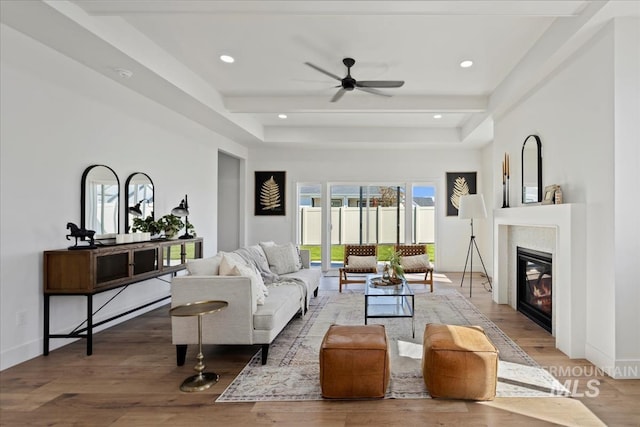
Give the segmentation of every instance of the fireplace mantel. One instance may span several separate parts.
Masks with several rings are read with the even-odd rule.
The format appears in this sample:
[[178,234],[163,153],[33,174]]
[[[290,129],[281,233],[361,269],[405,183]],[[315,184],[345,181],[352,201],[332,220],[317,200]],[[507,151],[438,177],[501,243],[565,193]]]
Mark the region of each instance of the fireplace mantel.
[[509,270],[508,262],[510,249],[508,241],[511,226],[536,227],[555,227],[555,242],[553,270],[554,284],[553,304],[554,316],[554,335],[556,339],[556,347],[572,358],[585,358],[586,328],[586,240],[585,236],[586,224],[585,206],[581,204],[563,204],[559,205],[537,205],[493,210],[494,234],[494,259],[493,299],[499,304],[508,304]]

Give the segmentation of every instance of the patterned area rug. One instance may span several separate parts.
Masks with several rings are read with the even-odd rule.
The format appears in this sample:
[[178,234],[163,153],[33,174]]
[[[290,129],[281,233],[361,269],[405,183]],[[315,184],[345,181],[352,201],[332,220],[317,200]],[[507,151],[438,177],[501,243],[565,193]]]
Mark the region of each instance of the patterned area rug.
[[[535,397],[568,396],[568,391],[552,376],[543,369],[493,323],[462,296],[458,291],[451,289],[441,289],[431,293],[415,293],[415,339],[412,335],[411,319],[369,319],[369,323],[379,323],[385,325],[390,344],[391,380],[385,398],[429,398],[423,379],[421,366],[424,326],[428,323],[438,323],[464,325],[481,325],[500,353],[497,393],[497,397]],[[364,297],[362,292],[346,290],[341,294],[319,297],[312,300],[310,309],[304,318],[294,318],[272,344],[266,366],[261,364],[260,350],[215,402],[223,402],[321,400],[318,357],[320,344],[330,324],[363,324],[364,310]]]

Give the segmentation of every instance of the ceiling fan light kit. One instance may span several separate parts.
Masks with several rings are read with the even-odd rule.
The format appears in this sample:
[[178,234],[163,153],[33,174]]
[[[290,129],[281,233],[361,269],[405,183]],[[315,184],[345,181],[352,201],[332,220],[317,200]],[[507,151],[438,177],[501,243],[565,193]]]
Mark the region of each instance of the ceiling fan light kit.
[[358,81],[350,75],[350,70],[355,64],[355,60],[352,58],[344,58],[342,62],[347,68],[347,75],[342,78],[311,63],[305,61],[305,64],[318,71],[336,80],[340,81],[340,85],[335,87],[341,88],[336,93],[331,99],[331,102],[336,102],[348,91],[352,91],[356,89],[373,94],[388,97],[392,95],[377,90],[377,88],[397,88],[403,86],[404,81],[388,81],[382,80]]

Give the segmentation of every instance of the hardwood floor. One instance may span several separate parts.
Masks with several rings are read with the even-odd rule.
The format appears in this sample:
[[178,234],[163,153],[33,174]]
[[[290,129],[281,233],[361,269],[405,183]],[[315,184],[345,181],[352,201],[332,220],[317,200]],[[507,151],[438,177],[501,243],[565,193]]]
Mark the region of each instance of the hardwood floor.
[[[6,370],[0,373],[0,426],[43,425],[140,426],[185,425],[245,425],[256,424],[349,426],[370,425],[460,425],[469,426],[494,425],[507,426],[567,425],[586,426],[595,425],[640,426],[640,380],[614,380],[597,371],[586,360],[571,360],[554,348],[554,338],[512,308],[492,303],[488,292],[482,290],[480,277],[474,277],[474,291],[472,302],[541,365],[566,376],[558,376],[561,382],[568,380],[577,398],[502,398],[482,403],[438,399],[396,400],[227,403],[213,403],[217,397],[235,377],[253,354],[259,350],[259,346],[205,346],[205,361],[209,370],[221,375],[220,382],[204,392],[182,393],[178,388],[183,379],[191,375],[196,353],[196,346],[190,346],[185,367],[175,365],[175,349],[171,342],[168,308],[161,308],[102,332],[94,337],[94,354],[88,357],[84,354],[84,341],[76,342]],[[446,276],[435,274],[436,287],[459,287],[460,275],[453,273]],[[337,276],[322,278],[320,293],[338,292]],[[469,295],[466,284],[461,293]],[[355,289],[360,285],[347,285]]]

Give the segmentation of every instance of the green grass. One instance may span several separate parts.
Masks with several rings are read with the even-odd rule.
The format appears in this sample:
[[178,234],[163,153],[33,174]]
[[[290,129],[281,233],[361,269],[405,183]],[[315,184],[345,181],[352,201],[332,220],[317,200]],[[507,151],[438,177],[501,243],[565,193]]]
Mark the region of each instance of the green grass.
[[[172,260],[181,260],[181,250],[182,248],[180,242],[175,245],[169,246],[165,251],[170,249],[169,257],[168,258]],[[187,243],[185,253],[186,251],[186,259],[195,259],[195,247],[196,247],[195,243]]]
[[[393,251],[393,245],[382,245],[378,245],[378,261],[388,261]],[[342,262],[344,259],[344,245],[332,245],[331,250],[331,260],[335,262]],[[311,261],[321,261],[321,249],[319,245],[302,245],[299,247],[310,251]],[[435,259],[435,244],[427,244],[427,252],[432,263]]]

